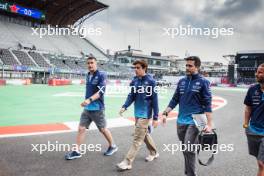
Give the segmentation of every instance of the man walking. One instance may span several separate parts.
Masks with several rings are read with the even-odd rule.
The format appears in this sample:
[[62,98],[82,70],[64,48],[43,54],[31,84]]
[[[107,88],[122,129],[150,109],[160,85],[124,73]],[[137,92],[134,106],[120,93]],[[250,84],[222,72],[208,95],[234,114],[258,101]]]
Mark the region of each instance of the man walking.
[[99,130],[103,135],[108,142],[109,146],[107,150],[104,154],[105,156],[109,156],[115,153],[119,148],[113,143],[113,139],[111,133],[106,127],[106,121],[104,111],[105,107],[104,106],[104,94],[106,86],[106,75],[102,72],[97,69],[97,61],[95,57],[88,57],[87,60],[88,72],[86,80],[86,88],[85,101],[82,102],[81,105],[84,109],[81,115],[80,121],[78,129],[77,140],[77,144],[78,148],[75,150],[65,155],[65,159],[68,160],[76,159],[81,157],[80,149],[80,145],[83,144],[85,136],[85,132],[89,127],[92,121],[94,122]]
[[[179,112],[177,122],[177,131],[179,139],[182,143],[186,145],[191,144],[197,144],[197,138],[199,131],[194,122],[193,117],[194,114],[205,114],[207,118],[208,124],[203,131],[210,132],[212,128],[212,113],[211,104],[212,98],[210,88],[210,82],[201,76],[198,72],[200,68],[201,63],[200,58],[195,56],[190,57],[186,58],[186,76],[179,81],[175,92],[167,108],[163,113],[163,123],[166,123],[166,119],[170,111],[175,108],[178,103],[179,105]],[[185,174],[188,176],[196,176],[195,166],[196,156],[196,151],[187,150],[183,152],[185,163]]]
[[262,63],[258,68],[256,74],[256,79],[258,83],[254,85],[249,88],[246,96],[244,102],[245,105],[244,122],[243,126],[246,130],[246,134],[248,142],[248,144],[249,154],[255,156],[257,160],[258,168],[258,172],[257,176],[264,176],[264,63]]
[[118,170],[128,170],[132,168],[132,163],[134,160],[138,151],[144,141],[150,153],[145,160],[149,162],[159,157],[156,146],[152,138],[148,132],[148,128],[150,121],[152,117],[152,111],[153,115],[152,127],[156,128],[158,124],[158,100],[157,93],[155,88],[156,86],[156,82],[150,75],[146,73],[148,64],[143,60],[138,60],[133,63],[135,70],[136,75],[130,84],[131,88],[131,92],[129,93],[125,103],[122,107],[120,111],[120,116],[134,101],[135,128],[133,143],[123,161],[117,165]]

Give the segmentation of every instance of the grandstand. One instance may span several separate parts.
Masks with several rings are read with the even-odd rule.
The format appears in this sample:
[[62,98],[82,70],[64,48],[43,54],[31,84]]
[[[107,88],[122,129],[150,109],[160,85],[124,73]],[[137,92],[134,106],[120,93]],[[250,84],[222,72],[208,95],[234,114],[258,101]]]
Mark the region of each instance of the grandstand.
[[0,49],[0,59],[3,64],[6,65],[12,66],[13,65],[18,65],[20,64],[14,57],[11,52],[7,49]]
[[264,63],[264,51],[258,50],[252,50],[250,51],[238,51],[236,55],[232,55],[232,57],[234,60],[233,62],[229,64],[229,68],[228,70],[229,72],[228,77],[231,83],[236,84],[251,84],[255,83],[256,79],[255,78],[255,73],[257,69],[257,68],[260,64]]
[[37,67],[37,65],[34,60],[30,58],[28,54],[22,51],[14,50],[12,51],[21,64],[25,66],[33,67]]
[[87,69],[85,59],[89,55],[95,56],[99,61],[99,68],[107,72],[109,76],[125,75],[120,72],[128,72],[126,67],[118,65],[113,65],[109,59],[109,55],[105,54],[104,50],[97,46],[87,38],[79,35],[47,35],[39,36],[33,32],[40,28],[47,29],[51,26],[55,28],[62,27],[67,27],[67,25],[82,25],[82,22],[96,13],[107,8],[109,6],[94,0],[84,0],[72,2],[62,0],[48,1],[31,1],[0,1],[0,3],[4,3],[8,5],[18,5],[37,14],[42,14],[38,17],[28,13],[27,15],[5,9],[0,9],[0,40],[0,65],[3,71],[0,75],[1,79],[10,79],[25,78],[25,71],[30,79],[31,77],[33,83],[40,83],[40,80],[44,78],[46,83],[50,77],[60,78],[77,77],[83,78],[84,75]]
[[40,53],[29,51],[28,53],[33,59],[37,64],[39,67],[43,68],[47,68],[51,67],[51,64],[49,63],[48,62]]

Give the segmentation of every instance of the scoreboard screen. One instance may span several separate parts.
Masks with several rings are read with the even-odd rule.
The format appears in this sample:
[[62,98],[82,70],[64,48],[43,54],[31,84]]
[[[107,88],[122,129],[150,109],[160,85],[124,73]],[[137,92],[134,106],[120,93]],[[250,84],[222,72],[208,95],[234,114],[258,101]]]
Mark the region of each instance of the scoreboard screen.
[[36,9],[34,9],[23,7],[19,5],[13,3],[5,2],[1,0],[0,1],[0,10],[6,11],[11,13],[15,13],[21,15],[26,16],[37,19],[42,20],[46,19],[45,18],[45,14],[41,11]]

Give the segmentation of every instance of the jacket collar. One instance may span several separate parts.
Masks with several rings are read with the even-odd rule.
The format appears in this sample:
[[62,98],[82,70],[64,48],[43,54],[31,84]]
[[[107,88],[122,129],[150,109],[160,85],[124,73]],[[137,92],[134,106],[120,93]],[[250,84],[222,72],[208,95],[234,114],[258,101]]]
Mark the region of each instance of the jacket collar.
[[147,72],[145,75],[141,77],[136,77],[139,79],[145,80],[144,79],[148,76]]
[[[92,74],[95,75],[98,73],[98,69]],[[92,73],[88,72],[88,76],[89,75]]]
[[193,74],[189,76],[188,74],[187,77],[187,78],[193,80],[200,78],[201,76],[198,72],[197,74]]

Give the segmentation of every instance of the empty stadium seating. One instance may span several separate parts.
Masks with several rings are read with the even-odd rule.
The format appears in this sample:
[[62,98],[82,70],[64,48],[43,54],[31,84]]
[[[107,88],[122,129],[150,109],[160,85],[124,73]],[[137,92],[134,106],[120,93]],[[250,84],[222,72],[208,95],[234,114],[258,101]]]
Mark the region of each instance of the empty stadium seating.
[[39,66],[44,68],[48,68],[52,66],[44,59],[44,58],[40,53],[34,52],[28,52],[29,54],[34,60],[38,65]]
[[58,68],[63,69],[70,70],[70,67],[66,65],[66,61],[63,59],[61,59],[55,56],[56,55],[47,54],[43,54],[44,56],[45,57],[49,59],[51,64]]
[[[53,53],[69,55],[75,55],[81,58],[82,54],[80,53],[92,54],[96,57],[101,60],[108,60],[108,59],[102,50],[90,42],[89,40],[80,38],[81,37],[70,35],[54,35],[50,36],[46,35],[41,38],[39,35],[33,35],[33,31],[32,27],[20,24],[16,24],[16,20],[12,21],[13,22],[8,21],[0,15],[0,33],[5,35],[0,35],[0,46],[6,48],[11,47],[16,48],[19,43],[26,43],[30,45],[35,46],[37,50]],[[21,19],[20,23],[24,22]]]
[[79,70],[83,68],[78,65],[78,61],[75,59],[76,60],[69,59],[67,60],[66,61],[66,65],[72,69],[75,70]]
[[37,66],[30,58],[27,53],[26,53],[22,51],[14,50],[12,51],[16,56],[18,60],[19,60],[22,65],[29,66],[37,67]]
[[50,68],[63,69],[67,72],[75,73],[79,74],[80,72],[87,71],[87,66],[85,58],[84,60],[84,55],[94,55],[98,60],[98,69],[111,73],[112,75],[119,74],[125,75],[130,72],[128,67],[120,65],[110,62],[108,57],[104,54],[103,50],[87,39],[83,39],[77,36],[69,35],[56,35],[50,36],[46,35],[41,38],[39,35],[33,35],[32,23],[29,21],[23,21],[23,19],[9,18],[0,15],[0,36],[0,65],[2,64],[11,66],[16,65],[23,65],[29,67],[34,70],[39,71],[39,68]]
[[20,65],[18,62],[13,56],[9,50],[5,49],[0,49],[0,59],[2,60],[3,64],[12,66],[13,65]]
[[87,70],[87,65],[85,60],[81,60],[77,61],[79,63],[77,63],[80,68],[84,70]]

